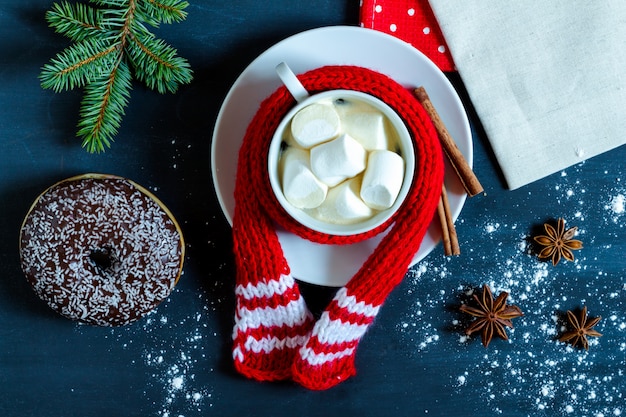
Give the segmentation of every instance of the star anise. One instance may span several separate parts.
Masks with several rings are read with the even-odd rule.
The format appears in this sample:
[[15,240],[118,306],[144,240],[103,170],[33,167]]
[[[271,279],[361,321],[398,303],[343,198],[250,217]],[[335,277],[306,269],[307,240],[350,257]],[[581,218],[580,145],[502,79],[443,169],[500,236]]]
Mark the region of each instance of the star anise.
[[582,347],[587,351],[589,347],[588,338],[589,336],[596,337],[602,336],[603,335],[592,328],[601,320],[601,317],[597,317],[587,321],[587,309],[585,305],[581,311],[578,318],[572,311],[567,311],[568,322],[570,330],[563,333],[563,334],[559,339],[559,341],[569,343],[573,346],[578,346]]
[[561,217],[557,222],[557,229],[547,223],[543,225],[547,235],[534,236],[535,243],[536,242],[544,247],[537,256],[541,259],[551,258],[553,266],[557,266],[562,257],[569,261],[574,261],[574,256],[572,250],[580,250],[583,246],[581,241],[573,239],[577,231],[577,227],[573,227],[565,230],[565,222]]
[[475,332],[481,331],[481,337],[483,346],[487,348],[495,333],[502,339],[509,340],[505,331],[505,327],[513,328],[511,319],[522,316],[523,314],[519,307],[505,304],[509,294],[506,292],[501,292],[495,300],[488,285],[483,285],[482,294],[480,298],[475,294],[473,296],[479,307],[477,308],[465,304],[460,307],[460,311],[467,313],[477,318],[465,331],[466,335],[470,335]]

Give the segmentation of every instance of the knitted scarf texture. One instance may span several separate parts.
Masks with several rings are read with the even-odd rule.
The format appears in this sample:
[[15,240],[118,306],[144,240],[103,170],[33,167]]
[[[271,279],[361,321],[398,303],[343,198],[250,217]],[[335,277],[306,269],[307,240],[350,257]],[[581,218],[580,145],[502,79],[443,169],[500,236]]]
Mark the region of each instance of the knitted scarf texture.
[[[304,227],[287,214],[278,203],[269,184],[267,160],[270,141],[282,118],[297,103],[283,85],[263,101],[247,129],[239,154],[235,191],[235,209],[233,221],[233,239],[236,268],[236,309],[233,333],[233,356],[235,369],[247,377],[261,381],[292,380],[309,389],[322,390],[330,388],[355,375],[355,355],[358,344],[389,294],[403,279],[433,218],[441,193],[444,171],[442,153],[436,131],[426,112],[410,91],[383,74],[358,66],[325,66],[299,75],[298,79],[310,94],[335,89],[357,90],[377,97],[394,109],[404,120],[414,141],[416,168],[412,186],[402,206],[386,223],[368,232],[347,236],[327,235]],[[340,287],[317,321],[308,309],[283,253],[276,231],[276,225],[315,243],[339,245],[355,243],[387,231],[377,247],[347,284]]]

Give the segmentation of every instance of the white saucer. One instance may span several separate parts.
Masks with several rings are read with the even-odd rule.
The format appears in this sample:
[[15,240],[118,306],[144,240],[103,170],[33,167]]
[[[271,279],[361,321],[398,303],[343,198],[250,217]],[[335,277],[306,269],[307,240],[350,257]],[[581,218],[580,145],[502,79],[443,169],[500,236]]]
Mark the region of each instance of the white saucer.
[[[389,76],[407,88],[424,87],[460,150],[471,165],[473,160],[471,131],[466,113],[456,92],[445,76],[427,57],[410,45],[394,37],[375,30],[349,26],[333,26],[309,30],[290,37],[269,48],[251,63],[236,80],[220,109],[213,134],[211,159],[213,180],[219,202],[226,218],[231,225],[235,206],[234,193],[238,154],[247,126],[258,109],[261,102],[281,85],[275,69],[280,62],[286,62],[296,74],[327,65],[356,65],[369,68]],[[380,241],[383,235],[352,245],[324,245],[313,243],[283,230],[278,230],[279,238],[294,277],[305,282],[319,285],[336,287],[344,285],[358,270]],[[457,218],[465,201],[466,193],[456,176],[447,164],[445,181],[453,217]],[[420,249],[413,259],[412,265],[424,258],[439,243],[441,234],[439,224],[436,219],[425,236]]]

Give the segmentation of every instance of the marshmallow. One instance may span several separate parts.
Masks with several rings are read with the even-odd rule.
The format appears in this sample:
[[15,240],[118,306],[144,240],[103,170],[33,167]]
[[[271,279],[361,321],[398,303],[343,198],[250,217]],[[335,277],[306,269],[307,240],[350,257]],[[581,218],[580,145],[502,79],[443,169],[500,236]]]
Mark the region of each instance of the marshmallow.
[[381,113],[375,112],[352,112],[345,114],[342,118],[344,131],[349,134],[354,138],[367,150],[374,150],[389,149],[389,141],[386,134],[384,117]]
[[374,209],[381,210],[391,207],[397,198],[400,189],[403,182],[404,172],[404,162],[402,157],[394,152],[386,150],[380,150],[371,152],[368,158],[368,163],[363,178],[360,195],[363,201],[370,207]]
[[329,186],[333,187],[348,178],[354,177],[365,169],[367,152],[356,140],[347,134],[344,134],[333,140],[314,147],[310,150],[311,168],[314,174],[323,182]]
[[328,189],[327,185],[318,180],[310,169],[310,160],[309,153],[305,150],[291,147],[284,151],[282,158],[282,181],[283,193],[286,199],[294,206],[301,209],[308,209],[318,207],[325,200]]
[[317,103],[305,107],[298,111],[294,116],[291,122],[291,132],[296,142],[301,146],[307,149],[331,139],[339,133],[341,123],[338,115],[333,106]]
[[314,211],[319,219],[330,223],[341,224],[351,224],[369,218],[374,214],[372,209],[369,207],[360,199],[358,194],[361,183],[361,177],[356,177],[344,182],[337,186],[329,190],[326,200]]

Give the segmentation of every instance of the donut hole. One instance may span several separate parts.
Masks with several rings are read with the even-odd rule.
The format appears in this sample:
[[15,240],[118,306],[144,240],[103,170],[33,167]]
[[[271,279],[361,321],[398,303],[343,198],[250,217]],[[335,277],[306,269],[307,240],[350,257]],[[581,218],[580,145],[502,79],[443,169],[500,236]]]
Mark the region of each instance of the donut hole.
[[102,248],[92,249],[89,254],[89,258],[95,267],[100,271],[105,271],[111,267],[113,262],[113,257],[111,249],[106,247]]

